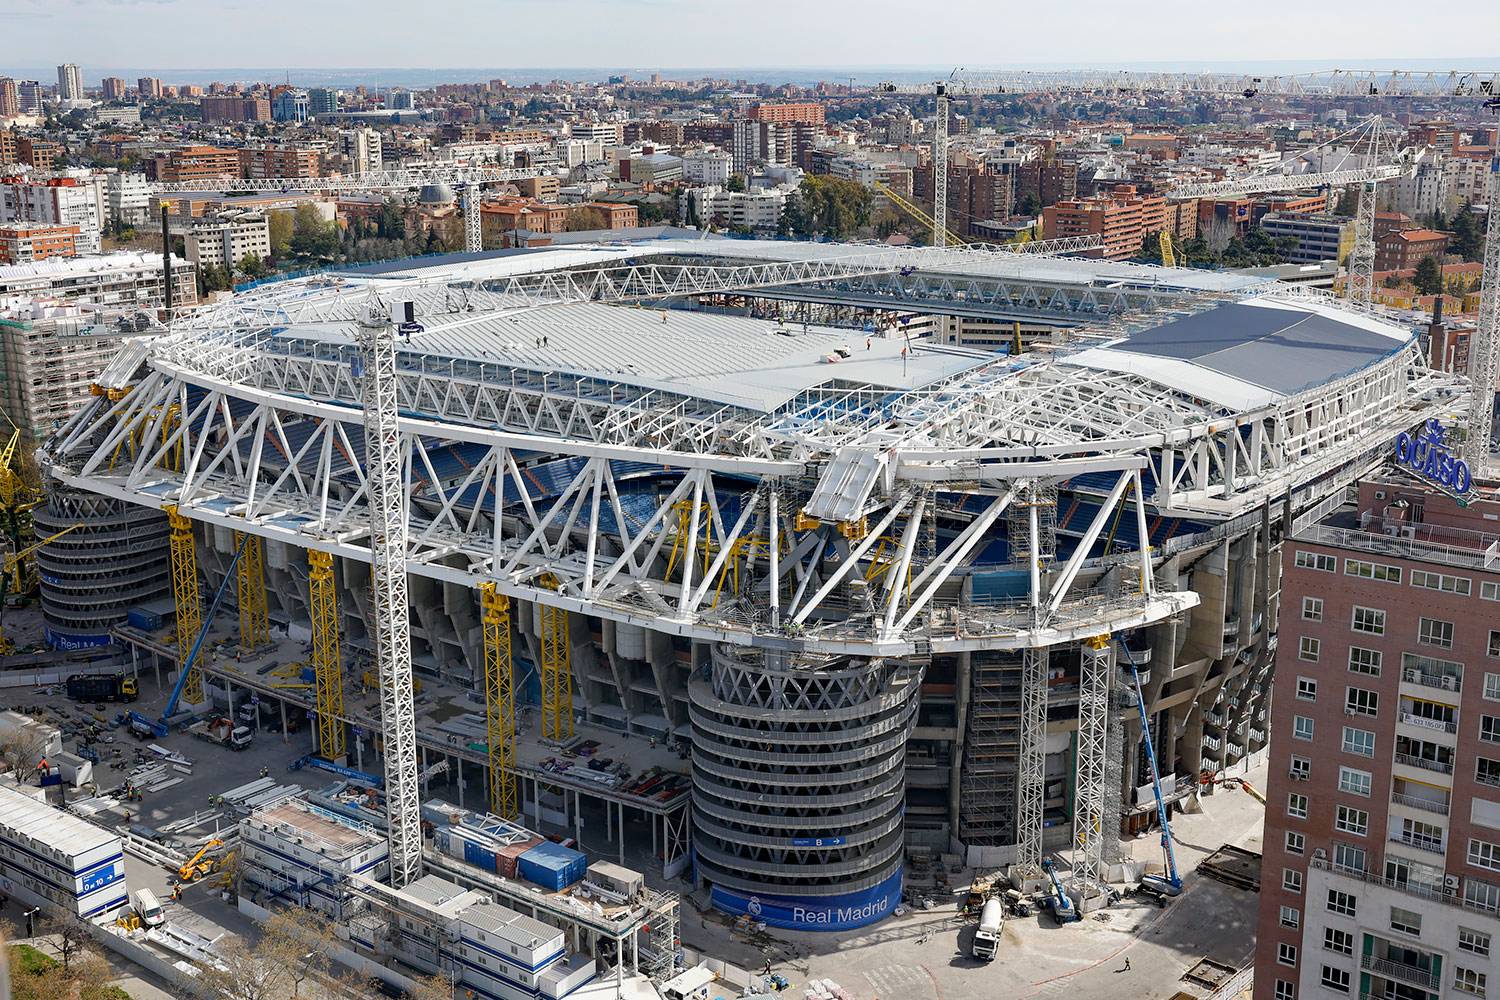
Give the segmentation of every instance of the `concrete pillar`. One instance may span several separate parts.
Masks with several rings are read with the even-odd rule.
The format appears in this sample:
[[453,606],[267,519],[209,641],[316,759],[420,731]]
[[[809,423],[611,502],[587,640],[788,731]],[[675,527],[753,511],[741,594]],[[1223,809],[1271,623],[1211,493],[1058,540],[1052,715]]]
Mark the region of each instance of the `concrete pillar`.
[[464,800],[465,796],[464,783],[462,771],[462,757],[455,756],[453,759],[458,793],[458,804],[460,808],[464,808]]
[[615,807],[618,811],[618,832],[619,854],[619,863],[623,865],[625,858],[625,835],[624,808],[623,803],[617,803]]
[[284,699],[278,699],[278,703],[280,712],[282,740],[284,744],[289,742],[289,736],[287,726],[286,703]]

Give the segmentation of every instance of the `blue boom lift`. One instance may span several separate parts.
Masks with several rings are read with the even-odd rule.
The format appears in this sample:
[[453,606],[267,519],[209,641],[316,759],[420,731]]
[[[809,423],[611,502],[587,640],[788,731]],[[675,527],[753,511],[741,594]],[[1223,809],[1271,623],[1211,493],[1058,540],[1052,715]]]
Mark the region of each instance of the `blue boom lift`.
[[165,737],[170,731],[168,720],[175,714],[183,689],[207,636],[230,583],[235,579],[238,563],[251,537],[249,533],[244,533],[241,542],[232,559],[224,578],[214,595],[200,630],[180,670],[173,690],[158,719],[153,720],[135,711],[128,713],[127,724],[133,732],[142,736],[160,738]]
[[1165,860],[1165,876],[1147,874],[1142,876],[1138,891],[1154,896],[1163,907],[1167,899],[1175,897],[1181,893],[1183,886],[1178,870],[1168,816],[1168,809],[1164,800],[1147,708],[1143,695],[1138,669],[1124,640],[1119,638],[1119,647],[1131,671],[1138,710],[1142,727],[1142,735],[1152,780]]

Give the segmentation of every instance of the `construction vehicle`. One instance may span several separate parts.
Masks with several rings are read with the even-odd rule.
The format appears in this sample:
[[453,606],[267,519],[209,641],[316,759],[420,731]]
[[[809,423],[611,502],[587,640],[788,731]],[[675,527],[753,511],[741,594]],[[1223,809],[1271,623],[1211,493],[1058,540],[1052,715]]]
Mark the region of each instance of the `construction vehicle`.
[[971,947],[971,953],[973,957],[982,961],[992,961],[996,955],[1004,920],[1003,905],[999,897],[993,895],[985,901],[981,911],[979,923]]
[[1048,899],[1054,918],[1059,925],[1080,920],[1081,916],[1058,877],[1055,865],[1051,859],[1042,859],[1041,866],[1051,885],[1051,893]]
[[1183,885],[1177,866],[1168,817],[1168,810],[1163,794],[1146,703],[1142,691],[1139,672],[1126,643],[1122,637],[1118,642],[1122,654],[1131,671],[1137,706],[1142,729],[1142,740],[1148,761],[1158,818],[1161,828],[1161,839],[1165,863],[1165,876],[1144,874],[1135,892],[1155,897],[1159,906],[1165,906],[1167,900],[1180,895]]
[[121,674],[99,675],[75,674],[66,679],[66,692],[69,699],[81,702],[134,702],[138,696],[138,685],[135,677]]
[[206,842],[190,860],[182,865],[178,871],[179,882],[190,883],[205,875],[212,873],[219,865],[221,858],[209,856],[210,852],[225,845],[222,840],[214,838]]
[[135,891],[132,895],[132,900],[134,911],[139,917],[141,923],[148,928],[158,926],[165,923],[165,915],[162,905],[152,890],[148,888],[142,888]]
[[247,726],[236,726],[228,716],[217,716],[210,719],[201,721],[190,726],[188,731],[198,737],[229,748],[239,752],[249,747],[253,740],[253,731]]

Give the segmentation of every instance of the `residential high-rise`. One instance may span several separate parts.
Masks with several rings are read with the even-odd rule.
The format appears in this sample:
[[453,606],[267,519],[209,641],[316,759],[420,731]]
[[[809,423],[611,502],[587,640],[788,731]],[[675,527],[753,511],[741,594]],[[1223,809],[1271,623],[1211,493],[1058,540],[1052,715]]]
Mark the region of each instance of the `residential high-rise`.
[[1088,199],[1071,199],[1043,209],[1043,236],[1048,239],[1093,235],[1101,236],[1103,247],[1085,252],[1083,256],[1122,259],[1133,257],[1141,252],[1145,238],[1167,230],[1165,199],[1158,195],[1139,193],[1132,184],[1115,185],[1111,192]]
[[104,99],[108,101],[119,102],[126,100],[127,89],[126,80],[116,77],[105,77],[101,82],[101,92]]
[[162,82],[159,78],[149,77],[141,77],[137,83],[138,97],[141,101],[150,100],[158,100],[162,98],[163,94]]
[[59,226],[78,226],[79,232],[74,241],[79,253],[99,253],[104,209],[103,180],[72,177],[53,178],[45,181],[33,181],[11,176],[0,183],[0,223],[32,223]]
[[296,89],[286,89],[277,94],[272,101],[272,117],[274,121],[298,123],[305,122],[309,115],[309,97],[307,91]]
[[41,84],[37,81],[31,80],[18,82],[18,107],[20,115],[41,115],[45,100],[45,95]]
[[81,100],[84,96],[83,80],[80,67],[76,64],[69,63],[57,66],[58,92],[59,100],[66,101]]
[[386,102],[386,108],[393,110],[414,110],[414,96],[411,91],[402,89],[393,89],[387,93]]
[[16,81],[9,77],[0,77],[0,119],[12,118],[19,114],[19,96]]
[[353,172],[362,174],[381,170],[383,163],[383,150],[381,133],[368,127],[340,132],[341,151],[350,161]]
[[340,110],[341,96],[339,90],[328,88],[313,88],[308,91],[309,116],[314,117],[336,113]]
[[[1284,546],[1280,639],[1273,691],[1271,761],[1264,840],[1255,976],[1255,1000],[1320,1000],[1333,997],[1426,1000],[1484,997],[1500,937],[1500,627],[1500,566],[1491,561],[1500,502],[1476,489],[1448,454],[1442,428],[1429,424],[1396,440],[1396,469],[1361,481],[1345,506],[1292,530]],[[1446,465],[1448,484],[1430,487],[1421,480],[1441,476]]]

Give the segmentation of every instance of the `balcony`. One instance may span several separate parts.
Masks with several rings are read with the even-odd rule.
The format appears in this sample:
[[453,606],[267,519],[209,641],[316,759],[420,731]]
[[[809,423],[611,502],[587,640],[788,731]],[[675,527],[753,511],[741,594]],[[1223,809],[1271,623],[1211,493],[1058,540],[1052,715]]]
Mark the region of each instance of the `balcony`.
[[1390,800],[1396,804],[1448,816],[1450,809],[1449,803],[1435,801],[1430,799],[1399,793],[1393,793]]
[[1395,979],[1408,984],[1435,991],[1440,988],[1441,982],[1438,976],[1432,972],[1419,967],[1366,954],[1361,957],[1361,968],[1375,975],[1390,979]]
[[1439,719],[1429,718],[1402,711],[1399,715],[1399,719],[1402,723],[1436,732],[1454,734],[1458,731],[1456,722],[1450,722]]
[[1445,849],[1441,839],[1421,836],[1403,832],[1396,834],[1392,834],[1389,839],[1394,843],[1399,843],[1423,851],[1440,855],[1445,855]]
[[1461,689],[1461,676],[1455,674],[1430,672],[1414,666],[1404,666],[1402,670],[1401,677],[1402,681],[1421,686],[1452,693],[1458,693]]
[[1420,757],[1404,753],[1396,752],[1393,759],[1395,763],[1419,768],[1438,773],[1452,775],[1454,770],[1452,764]]
[[1494,911],[1464,899],[1458,893],[1439,886],[1430,886],[1422,883],[1388,878],[1373,873],[1363,872],[1337,865],[1326,859],[1314,858],[1309,863],[1312,868],[1339,873],[1365,883],[1397,891],[1424,900],[1439,903],[1467,911],[1490,914]]

